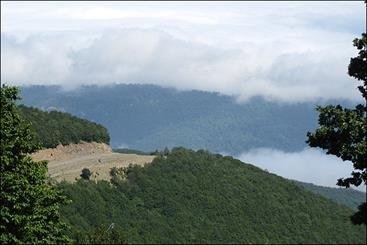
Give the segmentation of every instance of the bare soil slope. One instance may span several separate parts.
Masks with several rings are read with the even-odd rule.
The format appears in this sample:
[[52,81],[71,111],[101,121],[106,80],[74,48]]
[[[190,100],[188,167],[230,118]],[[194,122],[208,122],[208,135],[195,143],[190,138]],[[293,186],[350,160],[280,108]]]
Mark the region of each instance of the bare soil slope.
[[153,160],[154,156],[145,156],[133,154],[129,154],[113,153],[109,145],[101,143],[89,143],[83,142],[79,144],[72,144],[65,146],[59,145],[55,148],[41,150],[31,155],[35,161],[45,160],[49,161],[48,166],[48,171],[51,177],[58,181],[64,180],[72,182],[79,178],[83,168],[89,168],[93,173],[92,179],[101,180],[110,180],[109,173],[110,169],[114,167],[125,167],[131,164],[143,165],[149,163]]

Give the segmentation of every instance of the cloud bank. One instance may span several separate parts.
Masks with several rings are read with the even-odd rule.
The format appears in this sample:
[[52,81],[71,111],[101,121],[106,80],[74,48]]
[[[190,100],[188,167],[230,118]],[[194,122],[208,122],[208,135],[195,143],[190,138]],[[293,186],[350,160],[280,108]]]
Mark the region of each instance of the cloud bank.
[[[287,153],[277,150],[265,148],[258,149],[255,149],[244,153],[237,157],[239,159],[244,162],[249,163],[273,173],[286,178],[297,180],[323,186],[333,187],[337,187],[336,185],[337,179],[348,177],[353,170],[352,163],[348,161],[343,162],[342,160],[332,155],[327,155],[318,149],[307,148],[300,152],[291,153]],[[366,186],[362,184],[357,189],[361,191],[366,191]]]
[[122,3],[76,3],[72,4],[18,3],[2,3],[1,64],[1,80],[19,84],[59,84],[70,88],[83,84],[139,83],[146,84],[154,84],[186,90],[195,89],[219,92],[237,97],[240,102],[259,95],[272,100],[291,101],[289,102],[339,98],[356,100],[360,97],[356,88],[358,83],[347,75],[348,60],[356,54],[351,41],[363,31],[363,3],[289,3],[220,3]]

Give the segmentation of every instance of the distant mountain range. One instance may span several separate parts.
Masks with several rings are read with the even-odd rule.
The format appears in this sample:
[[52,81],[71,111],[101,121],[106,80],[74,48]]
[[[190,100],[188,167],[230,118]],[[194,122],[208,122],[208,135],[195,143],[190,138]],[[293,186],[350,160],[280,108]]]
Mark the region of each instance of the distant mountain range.
[[233,97],[227,96],[212,92],[196,91],[182,91],[150,85],[120,85],[105,86],[84,86],[71,91],[66,91],[57,86],[28,86],[22,88],[22,103],[44,109],[55,109],[68,112],[74,115],[105,125],[108,129],[111,136],[111,146],[115,148],[131,148],[146,151],[181,146],[194,149],[205,149],[215,152],[223,152],[234,155],[253,148],[263,147],[274,148],[289,152],[302,150],[306,145],[306,133],[314,129],[317,125],[317,113],[314,109],[316,104],[312,102],[292,104],[287,104],[267,101],[262,98],[254,98],[243,104],[237,103]]

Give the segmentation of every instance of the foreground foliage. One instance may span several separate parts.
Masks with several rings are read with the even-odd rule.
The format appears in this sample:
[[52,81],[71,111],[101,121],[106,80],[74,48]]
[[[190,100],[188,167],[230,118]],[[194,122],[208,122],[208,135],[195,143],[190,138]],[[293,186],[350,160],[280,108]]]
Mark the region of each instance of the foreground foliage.
[[[320,112],[319,119],[320,127],[313,133],[308,132],[308,144],[312,147],[318,147],[326,150],[326,154],[331,154],[341,158],[344,161],[351,161],[355,170],[351,173],[351,177],[338,179],[337,185],[346,187],[363,185],[367,185],[367,36],[364,32],[361,39],[354,39],[354,45],[359,51],[358,56],[351,59],[348,71],[349,75],[364,82],[358,88],[363,98],[365,104],[359,104],[353,109],[344,108],[339,105],[330,105],[323,107],[320,106],[316,109]],[[359,207],[359,210],[350,218],[354,224],[367,224],[367,203],[365,200]]]
[[20,104],[19,110],[22,117],[30,123],[32,128],[36,134],[34,139],[35,143],[39,143],[46,148],[56,147],[60,143],[64,145],[72,143],[79,143],[80,141],[93,142],[102,142],[108,144],[110,139],[107,129],[101,125],[90,121],[73,116],[71,114],[57,111],[52,111],[48,112],[42,111],[36,108],[28,107]]
[[303,189],[292,182],[232,158],[206,152],[201,150],[197,152],[176,147],[166,156],[159,156],[150,164],[144,167],[136,166],[111,171],[113,183],[105,181],[96,182],[80,180],[74,184],[63,182],[58,185],[73,201],[72,205],[62,207],[62,217],[73,227],[71,235],[77,240],[90,237],[90,229],[106,228],[113,223],[119,237],[129,243],[289,243],[366,243],[366,231],[361,227],[353,226],[349,221],[352,210]]
[[0,151],[1,163],[1,185],[0,200],[1,206],[0,239],[0,244],[9,243],[47,243],[64,242],[68,240],[63,231],[68,227],[60,221],[59,210],[60,204],[66,204],[66,199],[59,192],[56,188],[46,184],[47,162],[33,162],[28,154],[33,152],[37,149],[36,145],[32,143],[32,135],[30,127],[19,115],[15,102],[18,98],[18,90],[14,87],[8,87],[4,85],[1,88],[1,143]]

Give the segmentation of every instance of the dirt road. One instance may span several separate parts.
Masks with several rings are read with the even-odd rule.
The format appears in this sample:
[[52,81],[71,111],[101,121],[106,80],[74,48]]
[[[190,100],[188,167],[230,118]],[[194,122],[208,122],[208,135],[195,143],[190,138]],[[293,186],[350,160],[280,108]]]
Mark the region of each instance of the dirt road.
[[143,165],[149,163],[151,163],[155,156],[145,156],[133,154],[129,154],[113,153],[108,145],[95,143],[82,143],[80,144],[73,144],[66,146],[59,146],[55,148],[42,150],[32,155],[32,158],[37,161],[42,160],[48,160],[48,172],[51,177],[58,181],[64,180],[74,182],[76,178],[80,178],[80,175],[83,168],[88,168],[93,173],[91,179],[102,180],[110,180],[109,172],[112,167],[125,167],[131,164]]
[[103,154],[89,155],[80,157],[72,158],[68,160],[56,161],[50,161],[48,165],[49,173],[51,177],[59,181],[64,179],[68,181],[75,181],[75,178],[80,178],[80,175],[83,168],[87,168],[91,170],[93,174],[91,179],[102,180],[100,179],[108,180],[110,179],[109,174],[110,169],[114,167],[125,167],[130,164],[134,164],[143,165],[149,163],[153,160],[154,156],[144,156],[132,154],[110,153],[105,153]]

